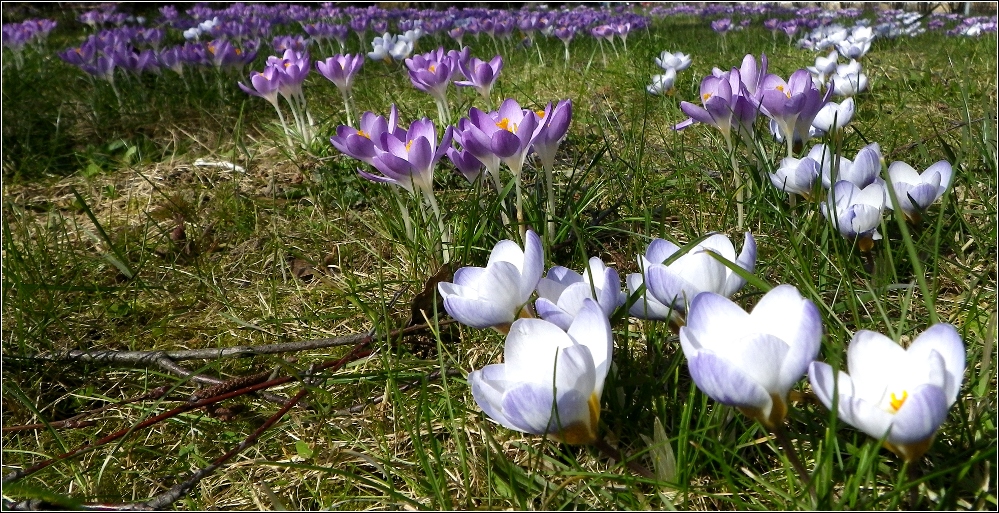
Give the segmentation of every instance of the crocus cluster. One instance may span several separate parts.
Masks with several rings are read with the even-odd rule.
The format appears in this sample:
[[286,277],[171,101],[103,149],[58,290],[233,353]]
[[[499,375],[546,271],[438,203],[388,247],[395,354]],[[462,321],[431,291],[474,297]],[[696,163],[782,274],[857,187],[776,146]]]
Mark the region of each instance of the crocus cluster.
[[[454,281],[437,284],[447,312],[461,323],[476,328],[493,328],[507,335],[504,362],[468,374],[475,400],[491,419],[509,428],[528,433],[545,434],[570,444],[587,444],[596,441],[602,384],[609,368],[611,349],[610,317],[627,303],[628,295],[622,289],[618,272],[593,256],[582,273],[556,264],[542,277],[544,255],[540,237],[528,229],[523,249],[509,239],[496,244],[485,267],[463,267],[454,274]],[[695,245],[684,249],[657,238],[640,259],[644,272],[628,276],[628,289],[636,298],[629,311],[638,318],[676,321],[686,310],[689,299],[711,291],[728,296],[739,290],[746,281],[726,268],[718,257],[732,261],[751,274],[755,266],[756,250],[754,238],[748,232],[742,253],[737,257],[729,238],[714,233]],[[637,298],[639,287],[650,292]],[[800,378],[810,359],[797,371]],[[529,299],[537,293],[533,309]]]
[[[299,137],[304,145],[309,145],[314,138],[313,129],[315,124],[308,110],[302,86],[312,67],[308,54],[289,49],[281,57],[269,56],[263,72],[252,72],[250,76],[250,88],[239,81],[238,85],[245,93],[266,99],[276,110],[285,133],[289,147],[293,147],[292,136]],[[279,95],[287,101],[296,125],[296,132],[291,132],[281,111],[278,100]]]
[[[820,204],[821,211],[845,238],[857,241],[862,251],[868,251],[881,236],[877,229],[880,224],[884,210],[893,208],[886,184],[879,176],[883,160],[878,143],[873,143],[860,150],[852,160],[838,154],[824,143],[812,147],[805,158],[799,159],[789,157],[782,160],[779,168],[769,175],[772,184],[783,191],[814,200],[813,190],[818,182],[826,190],[825,201]],[[927,208],[944,194],[951,182],[952,166],[946,161],[939,161],[920,173],[904,162],[896,161],[889,166],[888,173],[900,210],[909,221],[918,224]]]

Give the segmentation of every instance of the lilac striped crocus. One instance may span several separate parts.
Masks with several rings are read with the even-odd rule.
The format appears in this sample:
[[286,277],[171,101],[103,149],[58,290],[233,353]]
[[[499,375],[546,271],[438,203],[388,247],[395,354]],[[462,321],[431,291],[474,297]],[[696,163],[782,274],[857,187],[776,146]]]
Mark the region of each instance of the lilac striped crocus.
[[965,372],[966,358],[964,343],[954,326],[943,322],[932,326],[921,334],[906,348],[878,332],[862,330],[855,333],[847,350],[847,365],[849,372],[836,371],[824,362],[812,362],[809,367],[809,378],[816,395],[826,408],[835,408],[838,418],[877,439],[883,439],[886,447],[910,463],[919,459],[929,448],[937,431],[946,419],[948,410],[957,400]]
[[811,301],[803,297],[794,286],[784,284],[774,288],[762,297],[753,310],[748,313],[724,296],[711,292],[699,293],[691,303],[685,326],[679,329],[680,344],[687,359],[691,377],[700,390],[716,401],[733,407],[771,429],[783,422],[788,410],[788,392],[803,376],[818,355],[822,336],[822,322],[818,309]]

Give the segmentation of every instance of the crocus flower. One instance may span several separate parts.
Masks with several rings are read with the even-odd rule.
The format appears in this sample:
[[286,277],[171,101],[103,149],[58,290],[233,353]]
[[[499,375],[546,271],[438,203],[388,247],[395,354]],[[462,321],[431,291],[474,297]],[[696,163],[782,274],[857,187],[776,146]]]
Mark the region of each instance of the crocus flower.
[[823,132],[835,132],[842,129],[849,124],[853,117],[855,110],[854,99],[851,97],[844,100],[840,103],[832,102],[828,102],[822,106],[812,121],[812,127]]
[[[684,101],[680,105],[681,110],[691,118],[674,126],[675,130],[680,130],[696,122],[706,123],[719,129],[728,147],[732,148],[731,132],[734,124],[738,133],[746,137],[751,137],[752,123],[756,118],[758,109],[749,95],[748,91],[734,91],[732,85],[733,81],[742,84],[741,80],[732,80],[732,73],[740,73],[734,69],[719,76],[708,76],[703,79],[700,86],[700,97],[703,107]],[[738,86],[744,90],[744,85]]]
[[718,402],[735,407],[769,428],[779,425],[787,414],[787,393],[803,375],[818,354],[822,335],[822,325],[819,311],[811,301],[802,297],[795,287],[785,284],[774,288],[762,297],[752,312],[748,313],[724,296],[710,292],[701,293],[694,298],[687,316],[686,325],[680,328],[679,335],[682,349],[687,359],[690,374],[699,389]]
[[820,400],[829,409],[836,398],[838,418],[875,438],[884,440],[885,446],[908,462],[914,462],[927,451],[937,430],[946,418],[948,409],[956,402],[965,369],[965,347],[954,325],[940,323],[932,326],[916,338],[907,349],[885,336],[873,331],[862,330],[855,333],[847,350],[847,366],[850,374],[840,371],[835,376],[832,367],[822,362],[812,362],[809,368],[809,376],[813,389]]
[[323,61],[316,61],[316,69],[326,78],[332,82],[344,94],[350,94],[355,77],[357,73],[364,63],[364,57],[359,54],[355,55],[347,54],[342,55],[335,55]]
[[724,18],[715,20],[710,23],[711,29],[723,35],[733,28],[732,25],[732,20],[729,18]]
[[483,163],[469,151],[465,150],[460,150],[452,147],[447,149],[446,154],[451,161],[455,166],[458,172],[467,179],[470,183],[474,183],[481,174],[483,167]]
[[771,74],[762,82],[761,105],[763,113],[776,122],[783,138],[787,140],[788,156],[793,154],[792,146],[794,141],[806,142],[811,136],[809,129],[815,117],[822,106],[828,99],[833,91],[828,91],[823,95],[807,70],[799,69],[792,74],[787,82],[776,75]]
[[474,87],[487,103],[489,103],[491,90],[496,81],[503,66],[502,56],[497,55],[488,62],[473,57],[467,61],[459,60],[457,64],[461,73],[467,80],[456,81],[454,85],[465,87]]
[[949,186],[952,178],[952,165],[946,161],[939,161],[920,173],[904,162],[896,161],[891,164],[888,169],[889,177],[900,207],[908,220],[918,223],[924,211],[934,202],[942,196]]
[[[876,180],[881,170],[881,155],[879,143],[872,143],[859,150],[852,161],[841,156],[829,154],[827,148],[817,145],[811,150],[817,153],[812,157],[823,164],[821,171],[822,175],[823,187],[829,188],[833,182],[843,180],[851,182],[860,188],[865,188]],[[832,168],[837,166],[835,178]],[[822,156],[817,155],[821,150]]]
[[826,56],[818,56],[815,60],[815,65],[806,68],[821,85],[827,83],[827,78],[836,73],[837,69],[839,55],[834,49]]
[[280,85],[280,78],[278,70],[272,66],[267,66],[263,73],[253,71],[250,76],[250,81],[252,89],[248,87],[241,82],[237,84],[244,92],[253,96],[257,96],[263,98],[273,105],[278,110],[278,89]]
[[664,74],[652,75],[652,83],[646,87],[648,93],[655,95],[660,95],[668,92],[672,90],[676,77],[676,71],[673,69],[667,69]]
[[422,55],[417,55],[404,61],[409,71],[410,80],[414,87],[429,94],[438,102],[446,102],[446,89],[456,69],[455,63],[443,53],[430,52]]
[[682,71],[688,68],[692,62],[690,56],[678,51],[679,52],[672,53],[668,51],[663,51],[659,57],[655,58],[655,63],[665,71],[673,70],[678,71]]
[[853,96],[866,90],[868,85],[868,77],[863,73],[859,64],[856,60],[852,60],[847,64],[842,64],[838,65],[836,74],[832,77],[834,94],[838,96]]
[[485,268],[477,267],[464,267],[455,272],[454,282],[442,282],[438,284],[438,290],[443,298],[446,311],[454,318],[463,324],[477,328],[493,327],[503,332],[507,332],[514,320],[520,316],[542,276],[544,259],[540,237],[529,229],[525,237],[524,250],[511,240],[500,241],[493,249]]
[[512,325],[504,347],[504,363],[490,365],[468,374],[468,380],[475,401],[490,418],[507,428],[525,433],[544,434],[568,444],[588,444],[596,441],[601,406],[600,400],[605,379],[610,367],[613,344],[609,321],[594,300],[585,299],[579,312],[566,331],[547,321],[538,319],[518,319]]
[[453,128],[448,125],[439,144],[437,142],[436,130],[432,121],[428,117],[413,122],[408,130],[403,135],[400,130],[393,133],[386,131],[380,135],[377,154],[373,159],[373,165],[383,176],[379,176],[359,170],[360,176],[373,181],[397,184],[413,194],[417,189],[429,197],[433,197],[433,171],[437,163],[451,144]]
[[554,166],[555,154],[562,140],[566,137],[572,116],[572,104],[571,99],[564,99],[553,105],[550,101],[545,110],[539,113],[544,117],[540,120],[541,126],[537,136],[534,140],[532,147],[545,169],[550,169]]
[[797,194],[806,198],[810,198],[814,185],[818,180],[820,173],[821,163],[809,157],[801,159],[787,157],[782,160],[779,168],[773,173],[769,173],[771,183],[779,189],[790,194]]
[[[733,245],[727,236],[722,234],[713,234],[668,265],[663,263],[681,248],[671,242],[657,238],[650,243],[645,254],[639,256],[638,261],[642,273],[636,275],[643,278],[647,291],[657,302],[681,312],[686,311],[686,304],[701,292],[710,291],[729,297],[745,285],[745,280],[707,252],[711,251],[734,263],[750,273],[754,272],[757,252],[755,240],[750,232],[746,232],[742,250],[737,258]],[[629,283],[637,278],[629,278]]]
[[396,106],[393,102],[390,109],[390,113],[388,119],[370,112],[366,112],[361,116],[359,130],[345,124],[337,127],[336,134],[329,139],[335,148],[351,157],[362,161],[370,165],[374,165],[374,157],[384,150],[376,146],[380,144],[382,133],[392,133],[397,139],[405,137],[406,131],[397,127],[398,111]]
[[584,299],[590,298],[597,302],[605,316],[609,317],[626,299],[621,289],[620,279],[616,269],[607,266],[597,257],[590,257],[587,271],[582,274],[561,266],[552,267],[540,281],[537,288],[539,299],[535,302],[536,311],[541,318],[557,325],[566,331],[584,304]]
[[883,182],[878,180],[862,189],[853,183],[845,180],[839,180],[829,191],[827,200],[820,205],[820,209],[824,217],[830,220],[843,236],[852,239],[857,239],[861,251],[869,251],[873,246],[873,241],[878,240],[882,237],[876,229],[880,223],[886,200],[886,193]]

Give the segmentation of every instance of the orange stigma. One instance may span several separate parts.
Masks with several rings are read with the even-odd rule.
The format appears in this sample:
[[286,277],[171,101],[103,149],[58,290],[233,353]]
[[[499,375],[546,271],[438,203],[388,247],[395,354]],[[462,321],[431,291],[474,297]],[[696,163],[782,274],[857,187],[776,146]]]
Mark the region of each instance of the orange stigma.
[[890,403],[893,411],[895,414],[900,409],[908,397],[907,391],[903,391],[901,398],[897,397],[894,391],[891,395],[891,399]]

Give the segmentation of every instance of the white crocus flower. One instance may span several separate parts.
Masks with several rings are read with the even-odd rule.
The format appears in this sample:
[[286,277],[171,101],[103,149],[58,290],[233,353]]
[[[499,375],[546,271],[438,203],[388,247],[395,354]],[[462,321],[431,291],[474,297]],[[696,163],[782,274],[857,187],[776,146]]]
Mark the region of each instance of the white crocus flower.
[[910,463],[922,456],[930,446],[937,430],[946,418],[948,409],[956,401],[965,369],[965,347],[954,325],[940,323],[931,327],[917,337],[907,349],[882,334],[865,330],[858,331],[851,341],[847,351],[848,374],[841,371],[837,373],[826,363],[814,362],[809,366],[809,378],[816,395],[827,408],[831,408],[835,398],[838,418],[877,439],[885,438],[885,446]]
[[518,319],[512,325],[504,347],[504,363],[488,365],[482,369],[469,373],[468,380],[475,401],[490,418],[507,428],[521,432],[546,435],[568,444],[588,444],[596,441],[601,406],[600,400],[612,353],[612,334],[609,321],[597,303],[588,297],[567,331],[547,321],[539,319]]

